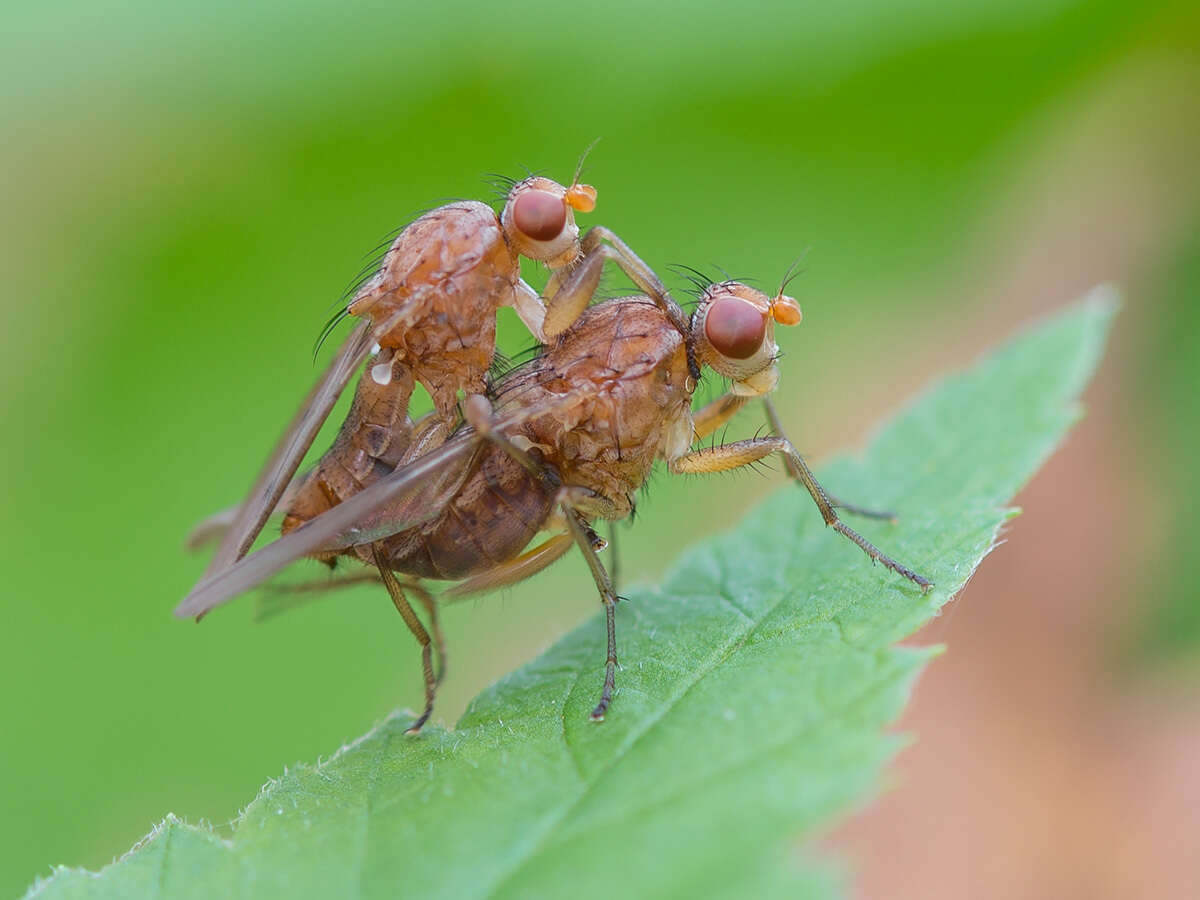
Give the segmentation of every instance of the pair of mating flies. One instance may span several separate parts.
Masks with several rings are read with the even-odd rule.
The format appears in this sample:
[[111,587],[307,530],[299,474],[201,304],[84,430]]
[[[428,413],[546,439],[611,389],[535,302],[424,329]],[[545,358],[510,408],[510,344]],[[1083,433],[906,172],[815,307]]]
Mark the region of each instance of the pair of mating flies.
[[[685,315],[654,272],[616,234],[598,225],[581,237],[574,214],[593,210],[597,191],[576,178],[569,188],[537,176],[512,184],[500,216],[482,202],[455,202],[423,215],[404,229],[343,312],[360,320],[306,399],[241,506],[200,526],[197,538],[222,537],[205,576],[176,609],[177,616],[197,618],[305,556],[333,565],[347,558],[370,568],[421,645],[426,707],[408,730],[418,732],[431,713],[445,658],[435,600],[422,584],[428,580],[455,582],[441,596],[463,596],[512,584],[540,571],[576,545],[586,558],[606,613],[608,651],[602,692],[591,718],[601,721],[613,698],[616,662],[614,585],[598,554],[605,546],[592,523],[626,518],[658,458],[674,473],[707,473],[739,468],[778,453],[791,477],[809,491],[826,523],[883,565],[927,591],[931,582],[887,556],[839,519],[836,508],[870,516],[890,517],[840,503],[824,490],[784,433],[769,396],[779,382],[774,326],[799,324],[801,308],[782,290],[772,297],[735,280],[705,286],[691,315]],[[510,305],[543,348],[538,356],[491,381],[497,309]],[[361,366],[363,370],[347,418],[330,447],[311,470],[297,477],[299,465],[333,406]],[[692,449],[755,398],[762,400],[773,434]],[[591,303],[607,262],[615,263],[644,294]],[[727,393],[693,412],[693,395],[706,369],[729,381]],[[520,257],[542,262],[551,272],[541,297],[519,276]],[[248,552],[270,516],[283,513],[282,537],[252,553]],[[435,410],[415,420],[409,416],[409,401],[418,382],[431,394]],[[428,631],[408,600],[415,596],[430,618]]]

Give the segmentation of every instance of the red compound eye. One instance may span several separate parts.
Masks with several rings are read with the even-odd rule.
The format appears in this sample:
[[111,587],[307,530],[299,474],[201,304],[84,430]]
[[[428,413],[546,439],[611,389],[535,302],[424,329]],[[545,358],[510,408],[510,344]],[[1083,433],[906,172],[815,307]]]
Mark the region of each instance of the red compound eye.
[[747,359],[756,353],[764,341],[766,329],[766,317],[763,311],[752,304],[732,296],[713,301],[705,317],[705,334],[715,350],[724,356],[733,359]]
[[522,194],[515,200],[512,213],[513,222],[517,229],[530,238],[537,241],[548,241],[557,237],[563,230],[566,224],[566,207],[562,198],[546,191],[530,190]]

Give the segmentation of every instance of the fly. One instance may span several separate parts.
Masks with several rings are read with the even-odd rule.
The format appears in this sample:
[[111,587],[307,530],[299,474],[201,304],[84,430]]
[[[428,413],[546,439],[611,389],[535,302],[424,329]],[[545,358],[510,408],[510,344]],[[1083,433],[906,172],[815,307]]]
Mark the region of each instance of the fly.
[[[543,324],[548,344],[541,355],[499,379],[488,392],[471,394],[462,405],[465,425],[427,449],[412,452],[365,487],[265,547],[202,580],[175,611],[180,617],[199,615],[257,585],[301,557],[351,558],[374,569],[421,647],[426,707],[408,730],[416,733],[432,713],[438,682],[431,660],[438,630],[431,639],[407,599],[413,593],[432,615],[435,607],[424,583],[429,580],[455,582],[441,596],[454,598],[523,581],[577,546],[588,564],[606,613],[607,653],[603,685],[591,718],[602,721],[612,703],[616,671],[615,588],[598,554],[604,545],[592,523],[626,518],[656,459],[678,475],[717,472],[747,466],[774,454],[781,457],[790,477],[809,492],[826,524],[859,546],[870,557],[926,592],[931,583],[881,551],[838,518],[837,509],[878,517],[892,517],[840,503],[824,490],[785,434],[770,398],[779,381],[774,326],[799,324],[801,307],[781,289],[774,297],[735,281],[707,285],[692,316],[687,318],[652,273],[642,279],[657,288],[646,295],[613,299],[588,306],[604,259],[619,249],[590,254],[551,286]],[[761,398],[774,434],[692,449],[752,400]],[[731,381],[729,391],[693,413],[692,398],[703,371],[711,371]],[[413,426],[414,433],[440,426],[437,410]]]

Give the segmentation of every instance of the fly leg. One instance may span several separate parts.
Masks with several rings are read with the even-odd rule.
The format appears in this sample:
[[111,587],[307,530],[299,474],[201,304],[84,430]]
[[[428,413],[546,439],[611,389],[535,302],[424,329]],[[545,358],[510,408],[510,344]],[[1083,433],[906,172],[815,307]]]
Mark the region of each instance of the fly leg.
[[[710,435],[725,424],[754,397],[728,393],[717,398],[695,412],[693,417],[695,439],[702,439]],[[851,514],[895,523],[896,516],[894,512],[873,510],[845,502],[826,492],[825,496],[831,506]],[[783,435],[782,424],[770,398],[762,397],[768,421],[773,431],[778,435]],[[791,476],[798,481],[804,480],[790,458],[785,457],[785,463]]]
[[481,592],[511,585],[530,577],[546,568],[564,555],[574,544],[569,534],[557,532],[542,543],[511,560],[462,581],[442,593],[443,600],[455,601]]
[[425,685],[425,707],[422,713],[405,732],[408,734],[417,734],[431,715],[438,682],[434,675],[432,663],[432,653],[430,636],[406,598],[401,585],[387,564],[377,544],[372,544],[371,548],[374,561],[397,610],[408,627],[422,647],[422,666]]
[[924,593],[932,586],[930,581],[894,560],[840,520],[828,495],[820,485],[806,463],[787,438],[782,436],[772,436],[742,440],[719,446],[691,451],[669,462],[671,472],[689,474],[725,471],[754,463],[774,453],[778,453],[784,458],[789,474],[807,489],[817,506],[826,524],[861,548],[870,558],[919,586]]
[[[584,507],[588,512],[604,518],[616,517],[611,503],[588,489],[574,486],[562,486],[558,492],[558,502],[569,533],[583,553],[600,593],[606,616],[607,646],[606,673],[600,701],[591,713],[592,721],[602,721],[611,702],[615,684],[616,654],[615,607],[618,600],[610,578],[597,554],[607,546],[576,507]],[[473,395],[463,405],[465,419],[481,436],[497,445],[547,486],[561,484],[556,472],[514,444],[494,427],[490,403],[481,395]],[[545,565],[565,552],[565,547],[547,550]]]
[[546,311],[543,301],[536,290],[531,287],[522,279],[518,279],[511,303],[519,318],[539,343],[546,344],[546,339],[543,328]]
[[435,681],[439,686],[445,677],[447,669],[447,656],[444,636],[440,626],[435,599],[432,594],[416,581],[410,581],[405,584],[411,592],[416,595],[418,599],[425,608],[429,616],[434,646],[437,654],[438,662]]
[[610,550],[611,561],[609,574],[614,588],[616,591],[620,583],[620,556],[618,550],[617,521],[613,520],[609,522],[609,530],[608,543]]
[[870,509],[843,501],[828,493],[826,494],[831,506],[844,512],[861,517],[885,521],[894,524],[898,521],[897,515],[891,511]]
[[497,446],[520,465],[536,479],[549,489],[558,489],[561,485],[561,480],[555,471],[528,452],[515,445],[509,438],[494,427],[495,419],[490,401],[482,395],[476,394],[467,397],[462,405],[463,414],[467,423],[472,426],[481,437]]
[[[898,518],[894,512],[873,510],[839,500],[826,491],[825,496],[831,506],[851,514],[867,518],[888,521],[894,524]],[[775,434],[780,436],[784,435],[781,419],[769,397],[762,397],[764,407],[769,424]],[[785,464],[790,475],[795,479],[804,482],[803,475],[789,457],[785,457]]]
[[717,398],[695,412],[693,416],[694,437],[698,440],[707,437],[724,425],[752,398],[747,396],[728,393]]
[[547,338],[553,338],[567,329],[582,313],[592,299],[599,285],[604,263],[610,260],[616,263],[631,280],[661,308],[681,334],[688,334],[688,320],[653,270],[614,233],[603,226],[594,226],[580,239],[581,257],[572,267],[554,272],[545,290],[547,301],[543,330]]
[[605,544],[577,511],[564,502],[562,506],[568,529],[583,553],[601,596],[605,611],[607,634],[607,655],[604,681],[600,700],[590,715],[591,721],[602,721],[611,702],[615,685],[615,673],[617,665],[615,615],[615,608],[618,599],[609,576],[600,560],[597,551]]

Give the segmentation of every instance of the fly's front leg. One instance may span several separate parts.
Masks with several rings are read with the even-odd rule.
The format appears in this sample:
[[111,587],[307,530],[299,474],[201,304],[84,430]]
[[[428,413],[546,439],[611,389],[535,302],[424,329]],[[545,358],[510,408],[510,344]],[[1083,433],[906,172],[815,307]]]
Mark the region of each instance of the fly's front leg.
[[930,581],[889,557],[839,519],[833,503],[818,482],[802,457],[785,437],[772,436],[738,441],[725,445],[692,451],[670,462],[669,469],[676,473],[693,474],[724,471],[748,465],[765,458],[773,453],[779,453],[784,459],[790,474],[807,489],[819,509],[826,524],[856,544],[873,560],[916,584],[925,592],[932,586]]
[[707,404],[693,414],[693,428],[695,440],[699,440],[709,436],[732,419],[733,417],[751,398],[747,396],[727,393]]
[[518,316],[539,343],[546,344],[546,337],[543,330],[546,310],[542,300],[536,291],[522,279],[518,279],[512,301],[512,305]]
[[408,734],[416,734],[428,720],[432,712],[438,682],[433,672],[431,641],[430,636],[422,624],[406,598],[402,587],[381,553],[378,544],[371,544],[371,550],[374,562],[397,610],[408,627],[422,647],[422,666],[425,685],[425,707],[422,713],[405,732]]
[[[853,515],[895,523],[897,519],[895,512],[874,510],[839,500],[826,491],[825,496],[832,507],[843,510]],[[781,420],[774,405],[769,397],[762,397],[767,418],[771,428],[777,436],[785,436]],[[785,456],[785,464],[790,475],[795,479],[803,482],[803,477],[796,465],[790,458]]]
[[582,313],[594,296],[599,284],[604,263],[610,260],[616,263],[631,280],[664,311],[675,327],[685,336],[688,332],[688,320],[655,272],[614,233],[603,226],[595,226],[588,231],[581,241],[581,258],[569,268],[557,271],[552,275],[546,289],[547,300],[544,331],[547,338],[553,338],[565,331]]
[[[709,436],[730,421],[755,396],[748,394],[727,393],[708,403],[693,414],[694,439],[699,440]],[[831,506],[851,514],[896,523],[896,516],[894,512],[873,510],[843,501],[826,492],[825,496]],[[783,435],[782,423],[769,397],[761,396],[768,421],[775,434]],[[792,477],[803,482],[802,476],[792,460],[785,456],[785,465]]]

